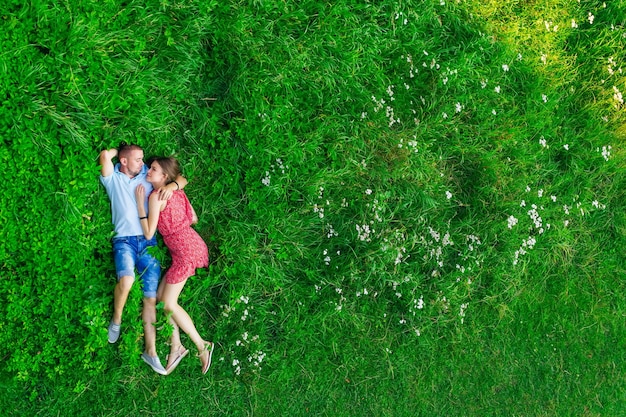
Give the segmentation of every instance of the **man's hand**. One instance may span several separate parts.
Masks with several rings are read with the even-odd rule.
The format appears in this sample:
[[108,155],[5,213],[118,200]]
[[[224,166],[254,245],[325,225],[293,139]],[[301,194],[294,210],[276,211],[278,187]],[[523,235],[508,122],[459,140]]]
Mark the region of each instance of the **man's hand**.
[[101,164],[101,174],[103,177],[107,177],[114,173],[114,166],[112,160],[118,153],[118,149],[112,148],[114,149],[105,150],[101,151],[99,158],[100,166]]
[[174,191],[181,190],[185,187],[188,183],[187,179],[179,175],[175,181],[171,182],[160,189],[158,196],[158,200],[165,201],[169,200],[172,196]]
[[159,190],[159,200],[163,201],[167,201],[168,200],[172,197],[173,193],[176,189],[176,185],[174,183],[170,183]]

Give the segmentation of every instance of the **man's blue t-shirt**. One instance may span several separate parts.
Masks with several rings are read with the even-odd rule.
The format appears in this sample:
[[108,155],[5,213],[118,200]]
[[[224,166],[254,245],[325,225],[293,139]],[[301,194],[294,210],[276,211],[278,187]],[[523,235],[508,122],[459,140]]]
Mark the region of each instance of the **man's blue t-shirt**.
[[111,202],[112,221],[116,235],[116,237],[133,236],[138,236],[143,235],[143,230],[141,226],[137,209],[134,191],[139,184],[143,185],[146,191],[146,198],[145,200],[146,214],[148,209],[148,197],[153,189],[152,185],[146,180],[146,175],[148,171],[148,167],[144,165],[141,172],[135,177],[131,179],[126,175],[118,170],[121,164],[117,163],[114,168],[114,173],[106,177],[100,176],[100,181],[104,186]]

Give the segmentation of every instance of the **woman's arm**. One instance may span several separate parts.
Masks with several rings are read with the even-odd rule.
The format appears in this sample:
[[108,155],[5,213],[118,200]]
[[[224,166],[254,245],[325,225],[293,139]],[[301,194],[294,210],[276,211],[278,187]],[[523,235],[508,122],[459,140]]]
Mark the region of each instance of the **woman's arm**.
[[145,238],[149,240],[155,235],[160,214],[160,212],[164,207],[167,201],[160,201],[157,193],[151,194],[149,198],[149,214],[146,214],[144,202],[145,200],[145,189],[142,185],[138,185],[135,190],[138,214],[139,214],[140,221]]
[[198,220],[197,214],[196,213],[193,207],[190,202],[190,204],[192,215],[191,225],[197,224]]

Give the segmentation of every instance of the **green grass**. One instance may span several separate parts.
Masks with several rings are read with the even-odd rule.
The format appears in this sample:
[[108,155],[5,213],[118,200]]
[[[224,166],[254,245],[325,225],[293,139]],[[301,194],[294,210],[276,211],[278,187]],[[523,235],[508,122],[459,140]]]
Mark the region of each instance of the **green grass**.
[[[3,32],[0,38],[0,160],[5,172],[0,202],[0,347],[0,403],[9,415],[172,415],[613,416],[626,414],[624,361],[625,267],[623,249],[626,229],[623,169],[625,118],[621,92],[626,92],[626,10],[620,2],[545,0],[530,4],[514,1],[245,2],[119,1],[84,3],[71,0],[60,4],[11,2],[0,9]],[[181,299],[202,334],[218,343],[210,374],[201,377],[199,362],[191,354],[170,377],[159,377],[142,363],[141,291],[135,286],[125,310],[122,338],[114,347],[106,342],[115,273],[109,243],[112,232],[108,199],[98,180],[97,153],[124,140],[141,144],[149,155],[177,155],[190,182],[186,190],[200,218],[197,229],[209,246],[211,265],[189,281]],[[160,309],[158,351],[164,359],[169,328]],[[168,254],[162,246],[157,254],[167,266]]]

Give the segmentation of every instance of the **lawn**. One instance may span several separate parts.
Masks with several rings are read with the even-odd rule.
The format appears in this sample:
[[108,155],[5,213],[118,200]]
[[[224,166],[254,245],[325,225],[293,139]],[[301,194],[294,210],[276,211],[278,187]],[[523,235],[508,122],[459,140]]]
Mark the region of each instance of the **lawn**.
[[[301,416],[626,416],[626,305],[624,144],[626,136],[626,3],[615,1],[558,0],[284,1],[11,1],[1,7],[0,62],[0,161],[4,171],[0,204],[0,356],[0,402],[7,415],[151,416]],[[123,141],[140,144],[148,155],[175,155],[189,181],[186,191],[200,219],[196,229],[208,244],[212,264],[190,279],[180,299],[201,332],[217,344],[209,375],[201,376],[200,361],[190,354],[170,376],[159,376],[142,362],[141,290],[135,285],[125,309],[121,340],[113,346],[106,341],[116,275],[109,241],[113,234],[109,201],[99,181],[98,153]],[[167,318],[159,305],[157,345],[162,361],[169,349]],[[156,254],[166,268],[171,260],[161,240]]]

